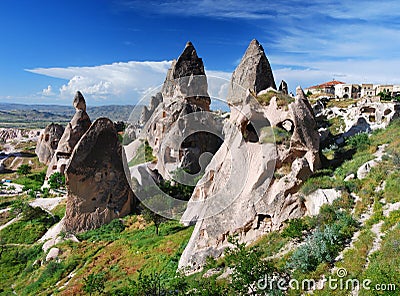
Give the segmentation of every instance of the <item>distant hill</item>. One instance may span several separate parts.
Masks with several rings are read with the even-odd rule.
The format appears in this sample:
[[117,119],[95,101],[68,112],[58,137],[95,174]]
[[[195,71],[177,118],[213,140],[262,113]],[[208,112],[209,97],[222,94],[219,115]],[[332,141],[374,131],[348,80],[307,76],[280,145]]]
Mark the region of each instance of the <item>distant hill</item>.
[[[63,123],[68,123],[75,112],[73,106],[49,105],[31,105],[7,103],[0,103],[0,127],[9,127],[32,128],[41,128],[52,122]],[[133,105],[110,105],[106,106],[95,106],[87,108],[87,112],[92,120],[92,121],[100,117],[105,117],[109,118],[113,121],[127,121],[131,113],[135,106]]]

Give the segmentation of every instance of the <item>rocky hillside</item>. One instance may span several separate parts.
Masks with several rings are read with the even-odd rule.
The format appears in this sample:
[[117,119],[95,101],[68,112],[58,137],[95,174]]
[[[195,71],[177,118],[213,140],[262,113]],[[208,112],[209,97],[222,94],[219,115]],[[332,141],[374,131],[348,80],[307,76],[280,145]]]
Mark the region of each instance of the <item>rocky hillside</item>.
[[[231,78],[227,100],[231,112],[223,115],[212,112],[203,62],[192,43],[188,42],[180,55],[172,64],[160,93],[155,94],[127,130],[125,140],[119,137],[115,126],[107,117],[92,121],[82,94],[78,92],[74,98],[71,119],[64,129],[50,124],[39,137],[36,148],[39,160],[48,166],[46,174],[36,169],[11,181],[27,184],[17,192],[4,189],[0,195],[0,293],[7,295],[278,295],[398,295],[400,258],[400,125],[398,104],[364,101],[308,100],[301,88],[297,88],[295,97],[289,95],[284,80],[277,91],[274,76],[264,49],[258,41],[252,40]],[[349,284],[333,290],[329,284],[340,280],[364,283],[359,290]],[[40,183],[41,188],[35,188],[27,181]]]
[[[55,122],[63,125],[67,123],[69,117],[73,116],[73,113],[68,106],[48,105],[32,105],[16,104],[0,103],[0,127],[37,128],[43,128],[50,123]],[[134,107],[133,105],[112,105],[108,106],[92,106],[88,108],[88,113],[92,118],[107,117],[114,121],[127,121]]]

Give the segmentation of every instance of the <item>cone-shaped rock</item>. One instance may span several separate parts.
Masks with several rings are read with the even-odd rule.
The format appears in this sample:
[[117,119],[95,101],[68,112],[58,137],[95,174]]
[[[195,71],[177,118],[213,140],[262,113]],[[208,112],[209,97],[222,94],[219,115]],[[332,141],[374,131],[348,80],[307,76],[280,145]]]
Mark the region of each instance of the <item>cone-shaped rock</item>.
[[253,39],[249,45],[240,63],[235,70],[232,75],[228,96],[228,102],[235,104],[241,103],[246,96],[247,89],[249,89],[256,94],[270,87],[276,89],[276,87],[272,71],[268,60],[262,47],[257,40]]
[[111,221],[116,218],[121,217],[130,213],[134,202],[134,197],[124,173],[122,147],[118,139],[117,132],[112,121],[106,118],[100,118],[95,121],[77,144],[70,159],[70,161],[66,169],[66,176],[68,192],[65,220],[65,230],[73,232],[78,232],[96,228]]
[[66,127],[62,136],[58,143],[57,148],[52,158],[47,170],[46,177],[46,181],[53,173],[57,172],[64,173],[65,168],[67,164],[68,160],[71,155],[76,144],[81,138],[83,134],[87,131],[91,124],[91,120],[86,112],[86,103],[84,98],[82,94],[78,91],[75,96],[73,100],[73,106],[76,111],[73,117]]
[[36,147],[35,152],[38,155],[39,161],[47,165],[50,163],[56,149],[58,145],[59,141],[62,136],[64,131],[64,127],[60,125],[55,123],[51,123],[46,127],[38,140]]
[[183,99],[204,109],[205,110],[209,110],[209,106],[211,102],[207,90],[208,88],[207,79],[205,75],[204,66],[202,59],[198,57],[196,50],[191,42],[188,42],[178,59],[173,61],[170,69],[169,69],[164,83],[162,89],[163,100],[167,104]]
[[85,132],[87,131],[91,124],[91,120],[86,112],[86,103],[84,98],[82,94],[78,91],[75,96],[73,101],[73,105],[76,110],[76,112],[71,121],[67,126],[61,139],[58,146],[57,151],[64,153],[72,153],[73,150],[76,144]]

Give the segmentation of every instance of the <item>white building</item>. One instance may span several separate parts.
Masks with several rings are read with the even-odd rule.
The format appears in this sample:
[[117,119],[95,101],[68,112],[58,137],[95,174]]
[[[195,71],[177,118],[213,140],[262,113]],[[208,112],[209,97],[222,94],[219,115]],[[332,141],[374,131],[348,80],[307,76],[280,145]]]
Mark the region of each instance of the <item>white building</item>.
[[374,87],[374,85],[372,84],[367,83],[363,83],[362,85],[361,83],[361,97],[372,97],[376,95]]
[[361,94],[361,89],[360,85],[356,84],[338,84],[336,85],[335,86],[335,97],[338,98],[351,98],[355,99],[360,98]]

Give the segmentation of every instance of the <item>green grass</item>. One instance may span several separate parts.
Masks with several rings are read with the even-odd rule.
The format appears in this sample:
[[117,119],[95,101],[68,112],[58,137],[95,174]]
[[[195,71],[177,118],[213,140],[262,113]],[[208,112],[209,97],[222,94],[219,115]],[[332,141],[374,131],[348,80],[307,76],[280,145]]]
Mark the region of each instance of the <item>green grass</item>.
[[159,237],[155,233],[154,224],[145,224],[140,216],[132,215],[121,220],[116,220],[95,230],[89,231],[79,235],[80,243],[74,243],[70,241],[64,242],[58,245],[62,252],[60,256],[60,262],[47,263],[28,273],[23,273],[14,277],[15,288],[18,294],[27,295],[46,295],[54,293],[58,290],[55,284],[59,281],[66,283],[65,277],[73,271],[77,274],[71,281],[67,288],[59,292],[62,295],[82,295],[83,279],[92,273],[104,272],[107,280],[105,290],[110,293],[129,284],[129,280],[137,280],[139,269],[146,273],[159,272],[170,274],[175,274],[180,256],[184,249],[194,227],[184,227],[177,222],[171,221],[161,224]]
[[24,190],[30,190],[39,191],[44,181],[46,173],[45,171],[42,171],[37,173],[26,175],[28,176],[20,176],[14,180],[13,181],[14,183],[19,184],[24,186]]
[[342,117],[338,116],[333,118],[328,121],[329,125],[328,130],[329,128],[330,133],[335,136],[338,135],[344,131],[345,125],[344,119]]
[[400,200],[400,171],[396,171],[389,175],[389,176],[386,180],[386,184],[384,194],[384,198],[385,198],[387,202],[392,203],[399,202]]
[[32,244],[36,242],[40,237],[44,235],[49,228],[56,222],[51,216],[39,208],[28,207],[28,209],[23,211],[21,220],[13,223],[0,231],[0,236],[3,243],[8,244]]
[[[397,287],[395,291],[386,291],[380,295],[399,295],[400,283],[400,276],[399,278],[400,270],[400,227],[398,227],[383,237],[383,241],[380,250],[375,253],[371,256],[371,263],[361,276],[361,279],[367,279],[371,280],[371,288],[376,284],[393,284]],[[363,291],[363,295],[377,295],[375,291]]]
[[[0,291],[1,295],[11,295],[11,285],[15,284],[15,280],[22,275],[29,276],[33,269],[32,265],[36,259],[38,259],[43,256],[43,252],[40,245],[34,245],[29,247],[23,246],[8,246],[3,248],[0,259]],[[1,294],[4,290],[5,294]]]
[[265,105],[269,105],[272,98],[275,97],[276,97],[276,99],[278,107],[287,109],[289,104],[293,102],[294,102],[294,98],[291,97],[287,95],[281,93],[277,93],[273,91],[268,91],[267,93],[259,96],[257,96],[257,101],[261,104]]
[[331,99],[327,104],[327,108],[337,107],[340,108],[346,108],[353,104],[357,103],[358,100],[354,99],[345,99],[339,100]]
[[266,127],[261,129],[261,137],[260,142],[263,143],[269,143],[284,144],[289,147],[290,143],[291,134],[285,130],[281,128],[277,127],[273,126],[275,127]]

